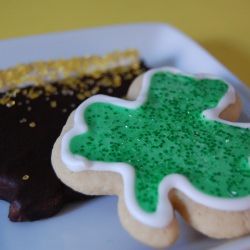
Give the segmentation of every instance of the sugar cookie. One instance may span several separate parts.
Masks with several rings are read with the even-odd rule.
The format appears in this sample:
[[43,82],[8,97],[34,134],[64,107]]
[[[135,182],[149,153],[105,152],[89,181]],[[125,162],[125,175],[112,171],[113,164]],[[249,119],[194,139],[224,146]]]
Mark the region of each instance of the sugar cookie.
[[52,163],[57,175],[65,184],[82,193],[92,195],[111,195],[115,194],[119,196],[119,213],[122,224],[132,236],[146,244],[156,247],[163,247],[171,245],[178,236],[178,225],[174,213],[175,209],[197,230],[211,237],[220,238],[227,238],[236,237],[249,233],[250,229],[250,124],[236,122],[241,112],[241,103],[232,86],[218,78],[202,74],[191,76],[172,68],[159,68],[147,72],[133,83],[128,93],[128,100],[98,95],[90,98],[81,104],[70,116],[60,136],[54,146],[52,156]]

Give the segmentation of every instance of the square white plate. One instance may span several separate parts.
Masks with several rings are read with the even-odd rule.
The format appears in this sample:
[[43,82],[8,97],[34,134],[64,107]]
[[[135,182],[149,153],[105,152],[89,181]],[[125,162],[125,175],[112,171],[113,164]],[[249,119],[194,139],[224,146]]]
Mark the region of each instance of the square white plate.
[[[168,66],[175,66],[188,73],[206,73],[218,75],[231,83],[240,95],[243,102],[243,111],[241,115],[241,121],[250,122],[250,89],[241,82],[213,57],[191,39],[171,26],[159,23],[143,23],[139,24],[121,25],[99,28],[80,30],[7,40],[0,41],[0,69],[13,66],[18,63],[27,63],[32,61],[74,57],[97,54],[101,55],[116,50],[124,50],[130,48],[138,49],[142,58],[149,67]],[[69,206],[52,218],[34,222],[12,223],[7,219],[8,207],[8,202],[0,201],[0,249],[12,250],[16,249],[25,250],[34,249],[38,250],[51,249],[100,249],[105,250],[118,249],[122,250],[133,249],[141,250],[152,249],[134,240],[121,226],[117,214],[117,197],[104,197],[89,201],[83,204],[77,204]],[[169,250],[183,249],[188,250],[204,249],[228,250],[235,249],[242,250],[250,249],[250,237],[246,237],[233,241],[209,239],[190,228],[182,219],[178,217],[180,224],[180,238]]]

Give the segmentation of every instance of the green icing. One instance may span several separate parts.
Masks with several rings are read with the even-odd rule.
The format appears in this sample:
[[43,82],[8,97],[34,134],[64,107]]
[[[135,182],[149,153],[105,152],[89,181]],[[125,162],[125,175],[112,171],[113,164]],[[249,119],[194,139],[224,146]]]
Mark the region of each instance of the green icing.
[[127,163],[134,167],[136,173],[135,186],[135,195],[140,206],[147,212],[155,212],[158,200],[158,185],[165,176],[175,173],[183,175],[199,190],[210,195],[224,198],[243,197],[250,194],[250,165],[248,159],[250,152],[250,130],[229,125],[205,119],[201,112],[207,109],[215,107],[229,87],[221,80],[207,79],[198,80],[187,76],[176,75],[166,72],[158,72],[152,76],[147,99],[138,109],[129,109],[111,104],[98,102],[90,105],[85,110],[84,117],[89,129],[86,133],[75,136],[70,143],[71,153],[83,156],[92,161],[117,162]]

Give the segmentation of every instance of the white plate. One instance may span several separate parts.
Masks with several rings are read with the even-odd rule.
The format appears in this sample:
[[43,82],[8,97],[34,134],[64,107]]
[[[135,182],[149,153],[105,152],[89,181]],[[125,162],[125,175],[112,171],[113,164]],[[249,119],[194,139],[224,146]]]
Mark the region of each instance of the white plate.
[[[58,33],[0,41],[0,68],[6,68],[16,64],[39,60],[57,59],[61,57],[66,58],[83,55],[104,54],[116,50],[123,50],[134,47],[140,51],[141,56],[150,67],[165,66],[175,66],[188,73],[208,73],[220,76],[230,82],[237,90],[243,101],[243,111],[241,115],[241,120],[250,122],[250,90],[214,58],[192,40],[182,33],[169,25],[156,23],[143,23],[139,24],[123,25]],[[117,214],[117,197],[105,197],[89,201],[84,204],[77,204],[69,206],[52,218],[34,222],[18,223],[10,223],[7,218],[8,208],[8,203],[0,200],[0,249],[13,250],[18,246],[18,250],[70,249],[100,249],[104,250],[121,249],[140,249],[145,250],[150,248],[134,240],[121,226]],[[218,250],[229,249],[247,250],[250,245],[250,236],[233,241],[209,239],[190,228],[182,219],[178,217],[180,224],[180,239],[168,250],[183,249],[187,250],[214,249]]]

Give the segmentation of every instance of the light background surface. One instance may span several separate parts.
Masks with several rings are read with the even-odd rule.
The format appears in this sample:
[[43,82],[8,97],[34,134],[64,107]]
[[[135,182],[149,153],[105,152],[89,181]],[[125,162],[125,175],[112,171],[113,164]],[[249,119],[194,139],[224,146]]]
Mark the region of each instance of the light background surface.
[[[108,25],[141,22],[162,22],[171,24],[185,33],[200,44],[212,54],[240,79],[247,85],[250,86],[250,7],[250,0],[212,0],[208,1],[198,0],[107,0],[42,0],[38,1],[34,0],[1,0],[0,17],[0,39],[4,39],[48,33],[95,27]],[[3,59],[0,54],[0,60],[5,60]]]

